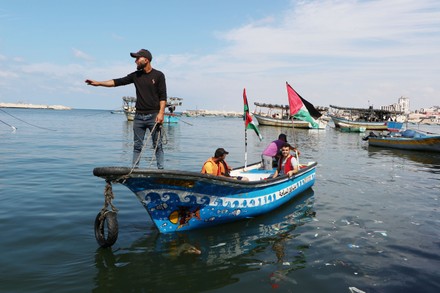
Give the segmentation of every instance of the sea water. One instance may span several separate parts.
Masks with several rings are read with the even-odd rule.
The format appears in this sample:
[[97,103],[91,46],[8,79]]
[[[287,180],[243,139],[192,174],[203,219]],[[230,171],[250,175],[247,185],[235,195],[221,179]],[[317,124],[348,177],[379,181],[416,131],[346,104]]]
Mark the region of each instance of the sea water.
[[[113,248],[100,249],[94,237],[93,222],[104,203],[104,180],[92,175],[93,168],[107,166],[130,166],[133,146],[132,122],[127,122],[124,115],[112,114],[108,111],[88,110],[55,111],[51,110],[5,109],[0,114],[0,136],[0,252],[0,292],[273,292],[408,292],[438,292],[440,288],[440,220],[439,216],[440,154],[394,150],[369,147],[359,133],[342,133],[328,126],[326,130],[308,130],[260,126],[263,142],[250,129],[245,133],[243,119],[220,117],[181,117],[177,124],[165,125],[165,168],[199,172],[205,159],[213,155],[216,148],[223,147],[229,152],[227,163],[237,167],[260,160],[261,151],[282,132],[287,134],[289,142],[299,148],[302,162],[313,160],[318,162],[315,185],[294,201],[267,215],[210,229],[163,235],[158,233],[147,213],[131,191],[118,184],[113,185],[114,203],[118,209],[119,237]],[[155,167],[150,143],[143,154],[142,167]],[[200,255],[187,255],[181,252],[189,244],[202,251]],[[439,127],[425,126],[432,132],[440,132]]]

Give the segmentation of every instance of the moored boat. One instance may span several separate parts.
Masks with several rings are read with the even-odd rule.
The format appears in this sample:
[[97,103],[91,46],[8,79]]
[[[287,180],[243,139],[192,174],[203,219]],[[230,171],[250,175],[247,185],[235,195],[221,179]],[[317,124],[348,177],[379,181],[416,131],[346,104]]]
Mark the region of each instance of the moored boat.
[[[287,105],[270,104],[262,103],[255,102],[254,104],[256,107],[252,115],[255,117],[259,125],[270,126],[287,127],[291,127],[303,129],[310,129],[315,128],[309,122],[304,120],[294,119],[289,115],[289,106]],[[326,125],[325,121],[318,120],[318,129],[325,129]]]
[[394,118],[395,121],[397,116],[403,114],[402,112],[392,112],[385,110],[373,109],[372,107],[368,108],[356,108],[342,107],[330,105],[331,113],[329,114],[336,128],[340,128],[342,122],[342,126],[357,127],[363,127],[367,130],[389,130],[388,122],[390,125],[390,130],[394,131],[398,131],[402,127],[403,123],[392,123]]
[[367,136],[362,139],[368,140],[369,146],[391,148],[407,150],[424,151],[440,152],[440,135],[435,135],[423,133],[422,132],[409,129],[405,130],[405,131],[397,133],[392,133],[388,135],[377,135],[372,132]]
[[387,130],[387,123],[385,122],[363,121],[355,121],[340,117],[330,114],[330,116],[336,128],[346,127],[357,128],[363,127],[365,130]]
[[299,120],[295,119],[292,120],[288,119],[284,119],[273,117],[265,116],[267,115],[253,113],[253,115],[256,119],[257,120],[259,125],[268,126],[288,127],[292,127],[292,126],[296,128],[307,129],[311,128],[309,123],[306,121]]
[[[106,180],[106,207],[110,204],[113,197],[111,190],[111,183],[119,183],[130,189],[137,197],[148,213],[158,230],[162,233],[168,233],[203,228],[256,216],[270,212],[314,185],[316,161],[301,165],[300,171],[290,178],[286,175],[271,179],[272,170],[265,170],[261,168],[261,162],[232,170],[231,177],[241,176],[246,177],[249,181],[235,179],[230,177],[216,176],[195,172],[185,171],[142,169],[134,169],[126,167],[102,167],[93,169],[93,174]],[[103,225],[107,211],[103,211],[98,214],[95,229],[98,242],[102,246],[111,246],[113,241],[103,239]],[[109,212],[115,217],[115,210]],[[113,223],[115,218],[109,218]]]
[[[168,97],[166,106],[166,110],[164,117],[164,123],[177,123],[179,120],[180,114],[174,113],[177,106],[182,106],[182,98],[174,97]],[[134,97],[125,96],[121,99],[123,99],[123,111],[125,114],[128,121],[133,121],[135,116],[136,110],[135,106],[136,102],[136,98]]]
[[135,97],[128,96],[124,96],[123,98],[122,96],[123,104],[123,109],[125,116],[126,114],[127,121],[132,121],[134,120],[136,108],[135,109],[136,99]]
[[178,123],[181,114],[174,113],[177,106],[181,106],[182,104],[182,98],[174,97],[168,97],[167,102],[166,108],[168,111],[169,112],[165,112],[164,121],[164,123]]
[[366,127],[362,126],[354,126],[346,123],[340,122],[339,125],[339,129],[343,132],[357,132],[361,133],[366,131]]

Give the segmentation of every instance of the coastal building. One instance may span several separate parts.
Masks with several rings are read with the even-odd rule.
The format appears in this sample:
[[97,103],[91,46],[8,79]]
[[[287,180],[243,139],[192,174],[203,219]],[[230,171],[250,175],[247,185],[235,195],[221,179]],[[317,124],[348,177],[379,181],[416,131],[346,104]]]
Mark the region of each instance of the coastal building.
[[398,100],[398,102],[390,105],[385,106],[381,106],[381,110],[384,110],[392,112],[402,112],[406,115],[410,113],[410,104],[409,99],[410,98],[401,96]]

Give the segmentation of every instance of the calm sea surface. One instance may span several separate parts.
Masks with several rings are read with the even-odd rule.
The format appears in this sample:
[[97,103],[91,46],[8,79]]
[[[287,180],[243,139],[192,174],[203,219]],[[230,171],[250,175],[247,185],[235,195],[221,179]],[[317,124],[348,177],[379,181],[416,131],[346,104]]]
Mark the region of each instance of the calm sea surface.
[[[178,234],[162,235],[158,233],[148,215],[133,193],[121,185],[113,185],[114,203],[118,209],[119,237],[112,249],[99,249],[94,236],[94,218],[103,206],[104,179],[92,176],[94,166],[130,166],[132,153],[132,125],[120,114],[112,114],[108,111],[82,110],[61,111],[17,109],[5,109],[0,114],[1,120],[18,128],[14,133],[6,124],[0,123],[0,292],[362,292],[440,292],[440,226],[439,207],[440,185],[440,154],[369,148],[358,133],[340,133],[330,127],[323,131],[259,127],[265,139],[261,143],[253,132],[248,131],[247,163],[258,161],[265,146],[282,132],[287,134],[290,142],[299,147],[302,161],[314,160],[318,162],[316,184],[299,198],[278,210],[264,216],[214,228]],[[243,120],[235,118],[183,117],[178,124],[165,126],[167,142],[165,146],[166,168],[199,171],[204,161],[213,154],[217,147],[223,147],[230,152],[227,159],[231,166],[244,165],[245,149]],[[183,243],[194,245],[203,252],[200,256],[178,256]],[[149,148],[140,167],[154,166]],[[439,127],[425,126],[430,131],[440,133]]]

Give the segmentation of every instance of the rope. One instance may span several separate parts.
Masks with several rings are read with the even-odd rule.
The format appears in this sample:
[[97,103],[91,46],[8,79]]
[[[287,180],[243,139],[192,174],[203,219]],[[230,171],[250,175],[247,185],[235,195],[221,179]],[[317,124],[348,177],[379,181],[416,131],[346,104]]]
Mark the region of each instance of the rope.
[[103,208],[101,209],[101,213],[100,220],[102,221],[107,213],[110,211],[108,210],[107,209],[110,204],[112,212],[116,212],[119,210],[113,205],[112,201],[114,198],[114,194],[113,194],[111,182],[108,180],[106,180],[106,185],[104,189],[104,199],[105,199]]
[[56,130],[38,126],[27,122],[17,117],[16,117],[13,115],[0,108],[0,112],[1,111],[14,118],[24,123],[34,127],[46,130],[53,131],[58,131]]
[[[150,132],[148,136],[144,141],[141,151],[138,157],[134,163],[133,161],[133,164],[129,173],[121,177],[121,178],[128,177],[133,171],[139,163],[143,153],[146,148],[147,145],[155,132],[156,131],[158,131],[157,139],[155,143],[154,154],[155,154],[157,149],[159,140],[162,140],[162,145],[167,144],[168,140],[166,134],[164,130],[161,126],[162,124],[156,122],[153,128]],[[151,166],[153,162],[153,156],[151,156],[151,160],[150,161],[149,166]],[[157,130],[155,129],[158,128]]]
[[8,126],[12,128],[13,132],[15,132],[17,128],[16,127],[9,124],[1,120],[0,121],[1,122]]

